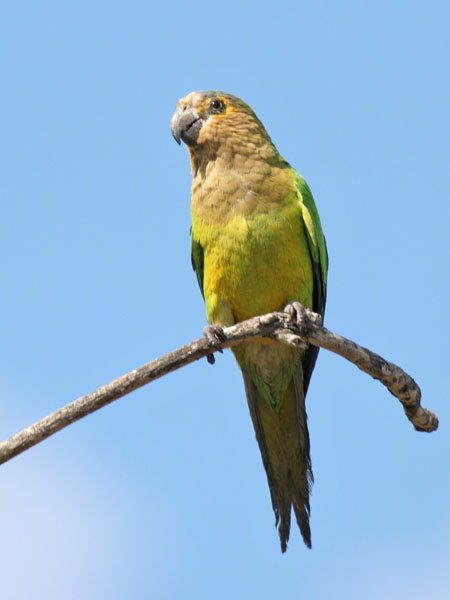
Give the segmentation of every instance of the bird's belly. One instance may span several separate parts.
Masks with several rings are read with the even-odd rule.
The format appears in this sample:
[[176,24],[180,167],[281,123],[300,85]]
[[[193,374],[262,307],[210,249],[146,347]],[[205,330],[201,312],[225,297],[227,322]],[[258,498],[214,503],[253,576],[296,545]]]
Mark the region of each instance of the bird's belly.
[[296,300],[307,306],[312,307],[313,276],[309,250],[301,219],[289,220],[282,218],[272,218],[268,215],[261,215],[253,219],[239,217],[223,227],[217,227],[209,242],[204,245],[204,292],[209,322],[227,325],[264,313],[283,309],[288,302]]

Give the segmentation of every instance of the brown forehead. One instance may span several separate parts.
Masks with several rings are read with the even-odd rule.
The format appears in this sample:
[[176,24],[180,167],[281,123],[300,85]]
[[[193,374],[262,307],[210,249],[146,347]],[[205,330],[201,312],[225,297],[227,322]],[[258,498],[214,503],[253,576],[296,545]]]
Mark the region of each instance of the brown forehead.
[[220,98],[227,104],[236,107],[245,108],[249,108],[242,100],[228,93],[216,90],[204,90],[202,91],[193,91],[183,98],[177,103],[177,107],[185,105],[194,106],[192,107],[198,108],[207,104],[214,98]]
[[184,105],[187,105],[196,107],[201,106],[204,102],[205,98],[201,92],[191,92],[186,96],[180,99],[177,105],[177,107]]

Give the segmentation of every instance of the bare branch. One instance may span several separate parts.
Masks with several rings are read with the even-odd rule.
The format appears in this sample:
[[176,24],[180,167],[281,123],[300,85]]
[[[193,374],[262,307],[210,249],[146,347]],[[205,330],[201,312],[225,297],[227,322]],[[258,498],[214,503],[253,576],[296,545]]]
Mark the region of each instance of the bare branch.
[[254,337],[266,337],[300,348],[305,347],[305,342],[327,349],[340,355],[352,362],[360,369],[383,383],[401,402],[407,417],[418,431],[435,431],[439,425],[437,415],[420,405],[421,392],[414,380],[400,368],[368,350],[345,338],[331,332],[321,325],[321,316],[303,307],[295,324],[290,315],[277,312],[255,317],[224,329],[224,340],[219,347],[212,347],[205,337],[193,341],[120,377],[91,393],[81,397],[11,437],[0,444],[0,464],[7,461],[74,422],[154,380],[181,367],[208,355],[220,349],[239,344],[244,340]]

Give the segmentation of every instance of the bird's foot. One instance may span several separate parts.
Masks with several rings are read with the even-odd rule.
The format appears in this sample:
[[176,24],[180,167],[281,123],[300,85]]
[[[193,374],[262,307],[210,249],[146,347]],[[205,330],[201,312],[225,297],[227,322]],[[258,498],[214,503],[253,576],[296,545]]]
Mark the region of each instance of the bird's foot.
[[286,305],[284,311],[288,316],[288,321],[294,324],[300,328],[302,321],[305,317],[305,309],[301,303],[295,301]]
[[284,309],[284,311],[288,317],[288,323],[292,323],[296,327],[303,333],[307,334],[309,327],[321,326],[323,322],[323,317],[319,314],[317,314],[303,306],[300,302],[295,301],[288,304]]
[[[225,339],[222,327],[218,325],[214,324],[213,325],[209,325],[204,328],[203,332],[211,348],[215,349],[222,353],[221,344]],[[214,354],[208,354],[206,358],[210,364],[215,364],[215,359]]]

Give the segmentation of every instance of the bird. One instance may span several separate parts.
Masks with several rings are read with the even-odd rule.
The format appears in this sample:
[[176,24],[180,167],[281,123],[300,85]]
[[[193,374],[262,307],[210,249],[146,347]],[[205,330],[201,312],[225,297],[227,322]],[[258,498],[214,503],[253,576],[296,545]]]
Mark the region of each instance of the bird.
[[[310,189],[302,176],[280,155],[262,123],[247,103],[232,94],[215,90],[203,90],[190,93],[178,101],[171,122],[172,134],[178,144],[185,143],[189,152],[192,175],[191,198],[191,255],[192,263],[206,306],[206,336],[220,338],[221,329],[260,314],[285,310],[294,320],[302,306],[310,308],[323,317],[326,299],[328,253],[319,215]],[[270,339],[256,338],[233,347],[232,351],[242,372],[248,405],[267,478],[282,552],[286,551],[290,533],[292,509],[306,547],[311,548],[310,509],[310,493],[313,480],[305,398],[319,348],[309,345],[301,350]]]

